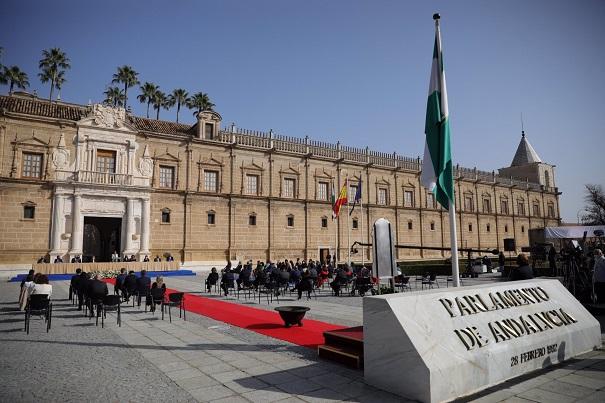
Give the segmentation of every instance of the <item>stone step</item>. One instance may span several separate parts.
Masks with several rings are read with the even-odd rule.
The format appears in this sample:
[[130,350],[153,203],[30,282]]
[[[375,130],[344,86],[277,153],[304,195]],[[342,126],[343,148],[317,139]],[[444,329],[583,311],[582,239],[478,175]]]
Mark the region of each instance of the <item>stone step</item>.
[[319,357],[323,358],[328,360],[337,362],[356,369],[363,369],[363,353],[360,354],[358,351],[350,350],[332,346],[326,345],[319,345],[318,348],[318,353]]
[[325,344],[332,346],[350,349],[358,351],[363,355],[363,326],[359,326],[357,327],[348,328],[324,332]]

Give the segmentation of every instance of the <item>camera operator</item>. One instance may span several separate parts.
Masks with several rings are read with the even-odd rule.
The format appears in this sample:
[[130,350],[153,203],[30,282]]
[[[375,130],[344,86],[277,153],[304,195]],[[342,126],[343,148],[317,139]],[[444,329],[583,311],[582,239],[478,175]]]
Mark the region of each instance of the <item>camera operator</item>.
[[594,249],[594,255],[595,259],[594,266],[593,279],[595,292],[597,297],[597,303],[605,304],[605,257],[603,256],[603,252],[599,249]]

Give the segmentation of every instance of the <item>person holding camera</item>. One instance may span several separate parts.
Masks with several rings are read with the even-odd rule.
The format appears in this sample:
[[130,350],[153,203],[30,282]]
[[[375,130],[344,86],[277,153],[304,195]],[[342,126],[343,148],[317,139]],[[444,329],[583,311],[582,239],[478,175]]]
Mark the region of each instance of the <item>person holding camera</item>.
[[534,277],[532,268],[529,265],[529,260],[527,256],[523,252],[517,256],[516,262],[518,266],[511,271],[510,279],[514,281],[515,280],[522,280],[533,279]]
[[603,254],[602,250],[598,248],[594,250],[594,258],[595,256],[593,277],[594,289],[598,303],[602,304],[605,303],[605,258]]

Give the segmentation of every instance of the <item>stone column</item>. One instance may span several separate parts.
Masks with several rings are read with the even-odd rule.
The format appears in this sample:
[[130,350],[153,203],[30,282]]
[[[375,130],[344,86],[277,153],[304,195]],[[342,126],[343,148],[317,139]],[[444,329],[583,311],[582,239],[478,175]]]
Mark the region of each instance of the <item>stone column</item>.
[[126,222],[125,239],[125,247],[123,253],[129,256],[134,254],[132,242],[132,238],[134,231],[134,199],[130,198],[127,198],[127,206],[125,218]]
[[81,195],[74,195],[73,199],[72,212],[72,225],[71,244],[70,259],[82,254],[83,234],[83,218],[81,215],[81,207],[82,199]]
[[64,222],[63,211],[64,199],[62,195],[55,193],[53,208],[52,234],[51,241],[51,253],[50,251],[51,262],[53,262],[55,258],[61,254],[60,250],[61,246],[61,237]]
[[142,199],[141,225],[140,243],[139,260],[142,261],[146,255],[149,255],[149,247],[150,225],[150,199]]

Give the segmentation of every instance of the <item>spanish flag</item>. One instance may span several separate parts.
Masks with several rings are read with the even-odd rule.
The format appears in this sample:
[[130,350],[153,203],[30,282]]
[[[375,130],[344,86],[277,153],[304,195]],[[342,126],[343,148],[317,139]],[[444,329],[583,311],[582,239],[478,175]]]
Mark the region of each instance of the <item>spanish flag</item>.
[[332,214],[333,218],[337,218],[339,215],[340,210],[341,206],[346,204],[348,203],[347,194],[347,185],[345,184],[342,188],[337,199],[335,201],[333,205],[333,210]]

